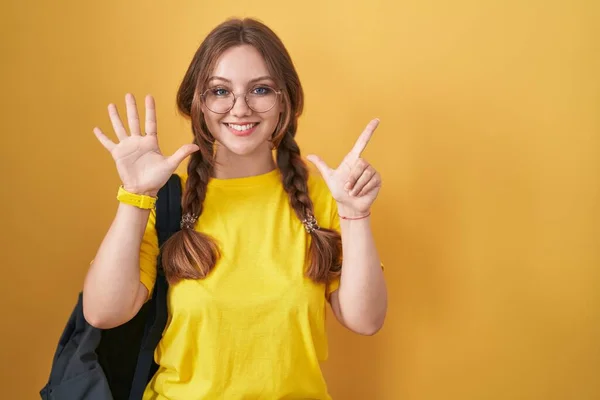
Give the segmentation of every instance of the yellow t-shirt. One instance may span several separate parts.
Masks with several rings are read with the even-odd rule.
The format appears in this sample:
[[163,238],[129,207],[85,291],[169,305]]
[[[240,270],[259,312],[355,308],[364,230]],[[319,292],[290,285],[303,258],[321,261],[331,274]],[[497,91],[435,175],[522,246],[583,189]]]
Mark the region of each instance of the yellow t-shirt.
[[[145,391],[143,400],[242,399],[330,399],[319,363],[327,358],[327,340],[325,328],[326,302],[325,284],[316,284],[304,276],[310,237],[290,206],[287,194],[281,185],[279,169],[257,176],[233,179],[211,179],[208,185],[204,209],[195,228],[215,238],[222,252],[222,257],[208,277],[202,280],[185,280],[169,288],[168,297],[169,318],[162,338],[155,352],[155,360],[160,367]],[[322,178],[316,174],[309,177],[309,194],[314,203],[315,215],[320,226],[340,230],[336,204]],[[156,215],[151,212],[141,248],[141,281],[150,291],[154,285],[158,252],[157,236],[154,226]],[[329,292],[336,290],[340,284],[338,280],[330,285]]]

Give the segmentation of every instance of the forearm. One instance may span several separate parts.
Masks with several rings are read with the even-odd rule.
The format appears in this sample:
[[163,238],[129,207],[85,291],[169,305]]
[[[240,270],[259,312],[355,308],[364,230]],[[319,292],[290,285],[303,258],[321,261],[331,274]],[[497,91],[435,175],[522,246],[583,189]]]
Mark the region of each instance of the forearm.
[[[340,314],[345,324],[351,329],[366,332],[377,331],[383,324],[387,308],[387,291],[380,260],[372,233],[370,217],[357,220],[340,220],[343,252],[343,261],[342,272],[338,294]],[[348,215],[349,211],[340,209],[340,215]]]
[[132,317],[138,307],[137,301],[141,289],[139,263],[139,255],[141,243],[150,211],[141,209],[121,203],[111,226],[100,246],[95,258],[90,267],[84,283],[84,312],[89,322],[93,324],[112,326],[123,322]]

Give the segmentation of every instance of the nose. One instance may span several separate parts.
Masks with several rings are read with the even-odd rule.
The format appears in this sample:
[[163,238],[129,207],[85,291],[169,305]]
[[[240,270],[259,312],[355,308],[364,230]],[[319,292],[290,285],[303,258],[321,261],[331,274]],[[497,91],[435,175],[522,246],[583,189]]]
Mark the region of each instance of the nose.
[[252,112],[252,111],[248,106],[245,98],[245,94],[243,95],[237,95],[235,98],[233,107],[230,111],[231,115],[235,117],[240,117],[249,116]]

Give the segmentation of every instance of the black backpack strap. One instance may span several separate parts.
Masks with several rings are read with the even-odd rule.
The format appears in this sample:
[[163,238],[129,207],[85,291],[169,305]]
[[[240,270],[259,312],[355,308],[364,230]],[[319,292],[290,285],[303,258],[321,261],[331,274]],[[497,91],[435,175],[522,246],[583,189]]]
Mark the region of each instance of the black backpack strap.
[[[147,319],[143,338],[129,398],[131,400],[141,400],[147,384],[156,372],[158,366],[154,362],[154,351],[162,336],[168,318],[167,297],[168,285],[162,267],[160,254],[157,263],[157,275],[150,306],[150,312]],[[161,188],[157,195],[156,210],[156,221],[155,225],[158,237],[159,249],[166,242],[171,235],[180,230],[180,224],[182,211],[181,200],[182,187],[180,177],[174,173],[165,186]]]
[[181,201],[182,191],[181,180],[179,176],[175,174],[170,177],[166,185],[159,192],[156,208],[156,228],[160,247],[175,233],[180,230],[180,225],[182,214],[182,208]]

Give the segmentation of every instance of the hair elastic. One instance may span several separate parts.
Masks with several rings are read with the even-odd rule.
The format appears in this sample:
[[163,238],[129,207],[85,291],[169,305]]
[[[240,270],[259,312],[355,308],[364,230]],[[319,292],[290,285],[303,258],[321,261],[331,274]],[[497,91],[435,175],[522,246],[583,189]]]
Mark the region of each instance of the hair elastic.
[[186,213],[182,218],[180,225],[181,229],[193,229],[196,222],[197,222],[198,218],[198,217],[193,215],[190,213]]
[[310,234],[312,234],[312,233],[320,228],[314,216],[310,214],[310,216],[302,221],[302,222],[305,227],[306,231]]

